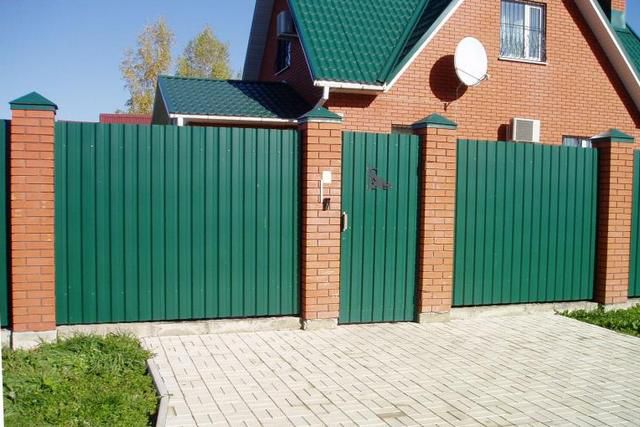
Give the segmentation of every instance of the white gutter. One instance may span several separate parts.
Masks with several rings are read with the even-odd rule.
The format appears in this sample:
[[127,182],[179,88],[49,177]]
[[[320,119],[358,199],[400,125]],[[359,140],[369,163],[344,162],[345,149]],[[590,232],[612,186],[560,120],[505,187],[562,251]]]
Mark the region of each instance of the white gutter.
[[386,86],[382,85],[375,85],[355,83],[339,82],[334,81],[318,80],[314,80],[314,86],[319,87],[335,89],[338,91],[360,91],[379,92],[383,92]]
[[294,125],[299,122],[295,119],[266,118],[258,117],[228,116],[202,115],[174,114],[170,114],[169,117],[176,120],[179,126],[186,124],[189,121],[201,121],[225,123],[237,123],[239,122],[245,124],[253,123],[262,124],[287,125]]
[[632,98],[637,108],[640,109],[640,79],[635,69],[628,59],[623,48],[614,34],[607,18],[602,12],[595,0],[577,1],[576,4],[582,13],[615,69],[623,83],[627,91]]

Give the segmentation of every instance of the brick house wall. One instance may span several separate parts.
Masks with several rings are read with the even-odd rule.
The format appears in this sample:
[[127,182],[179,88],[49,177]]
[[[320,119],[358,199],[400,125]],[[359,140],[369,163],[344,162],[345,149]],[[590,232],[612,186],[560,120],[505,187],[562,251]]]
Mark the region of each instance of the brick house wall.
[[[500,60],[500,1],[466,0],[404,74],[388,92],[376,96],[332,92],[326,107],[344,116],[344,129],[355,131],[390,132],[392,125],[409,125],[431,113],[440,113],[458,123],[458,138],[490,139],[508,139],[508,124],[513,117],[538,119],[542,121],[541,138],[544,143],[560,144],[563,135],[592,136],[611,127],[616,127],[636,137],[640,137],[637,127],[640,123],[640,116],[616,73],[573,0],[539,0],[547,5],[547,65]],[[474,36],[484,43],[488,53],[490,79],[476,88],[460,88],[453,66],[453,54],[458,42],[465,36]],[[278,12],[287,6],[285,0],[277,0],[263,64],[262,78],[266,80],[287,80],[303,95],[309,96],[309,86],[316,100],[319,96],[318,88],[313,88],[310,75],[298,42],[294,45],[291,69],[279,76],[273,76],[275,32],[273,23]],[[613,7],[624,8],[624,1],[618,0]]]
[[275,81],[284,81],[288,83],[301,95],[310,103],[313,104],[319,99],[322,93],[322,89],[314,86],[301,44],[298,38],[292,40],[291,63],[290,67],[283,71],[276,74],[274,67],[276,62],[277,52],[277,30],[276,23],[277,17],[280,12],[288,9],[288,4],[286,0],[276,0],[271,18],[260,74],[260,80]]

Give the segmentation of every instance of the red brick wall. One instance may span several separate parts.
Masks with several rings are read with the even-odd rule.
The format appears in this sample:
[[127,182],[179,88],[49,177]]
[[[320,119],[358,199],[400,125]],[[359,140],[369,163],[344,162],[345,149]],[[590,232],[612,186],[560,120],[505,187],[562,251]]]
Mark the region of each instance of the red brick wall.
[[276,75],[274,67],[275,66],[277,50],[277,34],[276,21],[278,13],[284,10],[288,10],[288,4],[286,0],[276,0],[274,4],[274,8],[269,29],[260,75],[260,80],[277,81],[286,81],[300,93],[310,104],[314,104],[320,97],[323,91],[320,88],[314,87],[309,69],[299,39],[293,39],[291,58],[291,66],[286,70]]
[[54,225],[54,111],[13,110],[11,126],[10,157],[10,201],[12,328],[14,332],[55,330]]
[[633,170],[634,166],[633,157],[634,145],[625,143],[602,143],[597,145],[599,152],[599,203],[596,268],[596,301],[605,304],[623,303],[627,300],[629,275],[633,188]]
[[418,278],[418,313],[444,313],[450,311],[452,302],[453,282],[454,229],[455,213],[456,171],[456,130],[426,128],[416,131],[421,139],[424,170],[422,176],[423,195],[421,199],[421,218],[419,244],[421,248],[419,259]]
[[[500,1],[466,0],[458,10],[388,93],[377,96],[332,93],[327,105],[332,111],[344,114],[345,130],[389,132],[392,124],[410,124],[434,112],[442,114],[458,123],[459,138],[488,139],[506,139],[507,125],[512,117],[540,119],[542,123],[541,136],[544,143],[559,144],[563,135],[591,136],[611,127],[616,127],[639,138],[640,134],[636,128],[640,121],[640,116],[573,0],[541,1],[547,4],[547,65],[542,65],[499,60],[500,44]],[[452,56],[458,43],[465,36],[477,36],[485,45],[488,53],[490,79],[476,88],[463,89],[455,97],[459,83],[455,75]]]
[[[302,263],[302,320],[337,319],[339,310],[341,207],[341,171],[342,125],[312,122],[301,125],[303,154],[303,166]],[[319,182],[323,170],[330,170],[332,174],[332,184],[325,188],[324,197],[332,198],[330,208],[325,212],[319,200],[320,193]]]
[[613,0],[611,1],[612,9],[614,10],[625,11],[626,9],[626,0]]

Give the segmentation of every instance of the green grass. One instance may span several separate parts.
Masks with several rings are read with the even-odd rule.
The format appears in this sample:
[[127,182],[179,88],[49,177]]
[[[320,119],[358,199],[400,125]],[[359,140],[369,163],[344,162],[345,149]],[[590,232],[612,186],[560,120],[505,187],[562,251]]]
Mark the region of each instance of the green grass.
[[562,315],[619,332],[640,337],[640,304],[633,307],[628,309],[613,310],[606,312],[601,308],[591,311],[579,310],[571,312],[567,312],[561,313]]
[[150,354],[142,348],[135,338],[122,335],[111,335],[104,337],[81,335],[49,344],[43,344],[36,349],[28,351],[2,349],[3,362],[5,419],[6,426],[148,426],[157,406],[156,394],[151,378],[146,371],[146,361]]

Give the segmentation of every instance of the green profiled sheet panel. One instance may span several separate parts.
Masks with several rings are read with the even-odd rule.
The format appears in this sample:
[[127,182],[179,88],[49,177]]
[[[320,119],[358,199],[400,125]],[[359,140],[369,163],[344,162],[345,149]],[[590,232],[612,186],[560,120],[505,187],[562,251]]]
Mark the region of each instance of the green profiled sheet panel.
[[[343,137],[342,185],[342,209],[348,216],[348,228],[342,233],[341,251],[340,324],[403,321],[415,320],[416,268],[416,252],[418,221],[418,196],[419,138],[406,135],[369,134],[344,132]],[[378,178],[377,185],[372,185],[373,174]],[[385,183],[391,186],[383,189]]]
[[56,127],[56,292],[58,324],[69,324],[296,315],[299,311],[299,151],[297,132],[288,130],[116,125],[57,122]]
[[538,144],[458,140],[455,246],[454,306],[467,306],[520,303],[589,300],[593,299],[596,232],[598,150]]
[[10,121],[6,120],[0,120],[0,245],[2,245],[0,252],[0,325],[3,327],[9,326],[9,290],[8,265],[9,259],[8,255],[10,248],[8,238],[8,207],[7,203],[8,197],[8,183],[7,179],[8,173],[8,152]]
[[629,297],[640,297],[640,210],[640,150],[634,151],[634,165],[633,188],[633,205],[631,245],[630,264],[630,272]]

